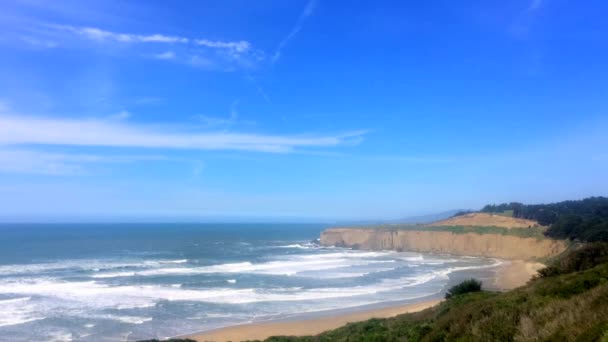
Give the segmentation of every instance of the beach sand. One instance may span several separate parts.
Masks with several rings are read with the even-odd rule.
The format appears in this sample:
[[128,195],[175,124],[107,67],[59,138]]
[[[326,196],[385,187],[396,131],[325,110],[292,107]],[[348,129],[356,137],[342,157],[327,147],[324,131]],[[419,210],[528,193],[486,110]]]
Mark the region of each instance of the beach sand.
[[[199,333],[187,337],[200,342],[209,341],[221,342],[225,341],[262,340],[270,336],[285,335],[298,336],[319,334],[325,331],[340,327],[348,323],[362,321],[373,318],[381,318],[392,317],[400,314],[420,311],[438,304],[440,300],[436,299],[411,304],[401,305],[385,308],[368,310],[317,318],[288,321],[274,321],[233,326]],[[545,266],[539,263],[515,260],[507,261],[501,265],[497,271],[495,281],[488,287],[494,290],[509,290],[523,285],[535,275],[538,269]]]
[[326,317],[293,321],[279,321],[248,324],[229,327],[193,335],[188,337],[200,341],[224,341],[261,340],[271,336],[282,335],[288,335],[297,336],[318,334],[325,331],[337,328],[351,322],[363,321],[372,318],[382,318],[395,316],[403,313],[420,311],[433,306],[440,302],[440,300],[431,300],[428,301],[392,307]]
[[541,263],[518,260],[514,260],[510,261],[506,261],[497,271],[497,275],[494,280],[494,284],[489,288],[504,291],[525,285],[534,275],[536,275],[538,270],[545,267],[545,265]]

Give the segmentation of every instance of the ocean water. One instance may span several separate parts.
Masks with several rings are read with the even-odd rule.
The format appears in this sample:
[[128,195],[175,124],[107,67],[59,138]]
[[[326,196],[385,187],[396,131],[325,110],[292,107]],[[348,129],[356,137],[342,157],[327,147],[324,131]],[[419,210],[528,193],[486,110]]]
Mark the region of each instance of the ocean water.
[[0,341],[128,341],[146,338],[163,338],[231,325],[274,319],[285,319],[362,306],[384,306],[397,302],[411,302],[442,295],[448,285],[472,274],[486,280],[500,262],[492,259],[384,251],[360,251],[342,248],[324,248],[310,242],[327,226],[311,224],[78,224],[8,225],[0,225]]

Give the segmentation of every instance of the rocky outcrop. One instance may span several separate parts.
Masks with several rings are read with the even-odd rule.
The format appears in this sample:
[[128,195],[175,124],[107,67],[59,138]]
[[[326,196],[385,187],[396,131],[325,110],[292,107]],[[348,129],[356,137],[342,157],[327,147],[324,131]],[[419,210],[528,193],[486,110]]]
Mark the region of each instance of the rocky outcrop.
[[359,228],[331,228],[322,232],[320,239],[321,246],[338,246],[372,250],[391,250],[430,253],[441,253],[459,255],[489,257],[504,259],[514,259],[529,260],[554,256],[563,252],[567,247],[567,243],[561,240],[528,238],[509,235],[468,233],[455,233],[447,231],[397,230],[375,228],[371,229]]

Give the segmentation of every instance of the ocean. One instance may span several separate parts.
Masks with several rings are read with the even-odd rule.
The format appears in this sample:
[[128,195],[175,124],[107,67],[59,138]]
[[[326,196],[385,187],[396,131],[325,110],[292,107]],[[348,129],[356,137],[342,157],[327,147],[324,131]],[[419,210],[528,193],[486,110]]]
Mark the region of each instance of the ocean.
[[327,225],[316,224],[0,224],[0,341],[129,341],[147,338],[164,338],[243,323],[321,315],[331,310],[387,306],[397,303],[408,303],[442,296],[449,285],[472,275],[488,282],[500,261],[492,259],[386,251],[361,251],[332,247],[322,247],[312,242]]

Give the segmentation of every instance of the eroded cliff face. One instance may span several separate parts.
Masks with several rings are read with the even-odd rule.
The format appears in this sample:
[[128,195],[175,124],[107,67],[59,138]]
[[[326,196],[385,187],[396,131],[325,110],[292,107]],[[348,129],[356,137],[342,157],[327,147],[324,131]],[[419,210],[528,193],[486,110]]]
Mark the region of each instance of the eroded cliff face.
[[430,253],[441,253],[458,255],[491,257],[503,259],[512,259],[529,260],[558,255],[567,249],[567,243],[561,240],[526,238],[514,236],[495,234],[482,234],[472,233],[458,234],[446,231],[423,231],[376,229],[339,228],[330,228],[321,233],[320,243],[325,246],[338,246],[374,250],[391,250]]

